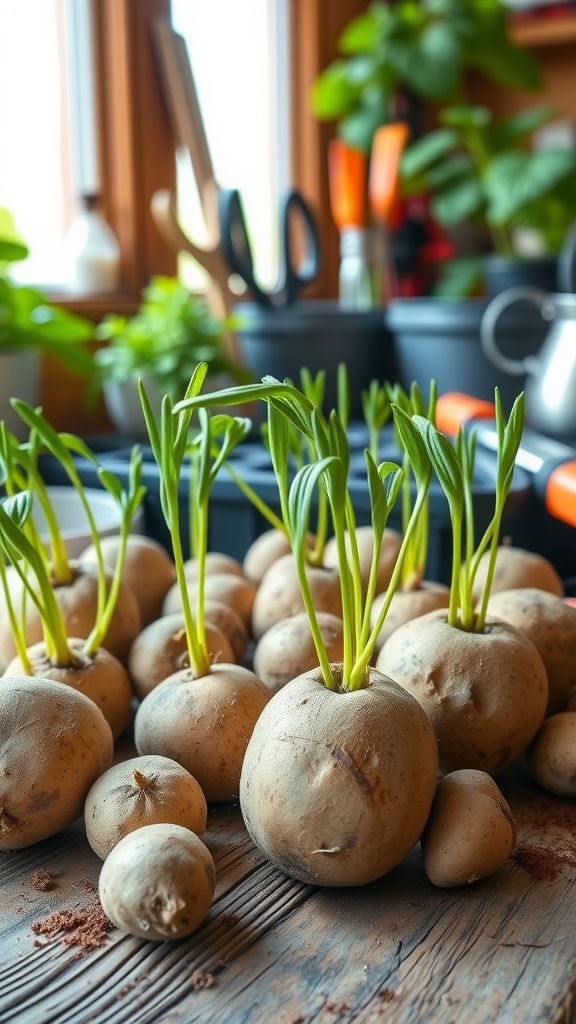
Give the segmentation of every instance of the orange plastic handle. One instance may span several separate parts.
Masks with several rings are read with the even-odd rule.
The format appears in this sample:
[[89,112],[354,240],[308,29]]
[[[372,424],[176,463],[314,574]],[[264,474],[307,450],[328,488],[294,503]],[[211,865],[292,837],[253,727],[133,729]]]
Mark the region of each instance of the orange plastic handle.
[[552,471],[547,481],[545,495],[545,504],[546,510],[549,514],[571,526],[576,526],[576,459],[561,464]]
[[328,153],[329,189],[332,215],[336,225],[340,230],[349,227],[364,227],[366,220],[366,187],[367,159],[363,153],[348,146],[341,139],[332,139],[329,144]]
[[450,436],[456,436],[460,428],[472,419],[495,419],[495,408],[493,403],[459,392],[447,392],[438,397],[436,408],[436,423],[439,430]]
[[373,138],[369,177],[368,192],[372,214],[377,221],[387,227],[392,229],[398,226],[397,222],[400,209],[400,160],[409,136],[409,128],[407,122],[399,121],[377,128]]

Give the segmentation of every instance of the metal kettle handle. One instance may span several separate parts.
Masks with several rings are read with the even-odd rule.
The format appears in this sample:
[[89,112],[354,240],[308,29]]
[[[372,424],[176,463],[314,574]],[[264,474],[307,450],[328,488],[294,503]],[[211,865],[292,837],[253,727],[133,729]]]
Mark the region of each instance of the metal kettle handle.
[[480,339],[483,351],[487,358],[500,370],[511,375],[519,376],[532,374],[536,371],[538,364],[538,358],[532,355],[521,359],[517,359],[506,356],[500,351],[497,342],[497,327],[500,317],[507,308],[519,302],[528,300],[534,303],[543,317],[547,319],[552,319],[554,312],[547,292],[537,288],[526,286],[519,286],[507,289],[493,298],[483,313],[480,324]]
[[561,250],[558,256],[557,270],[558,284],[559,291],[565,293],[572,293],[576,292],[576,222],[574,222],[568,231]]

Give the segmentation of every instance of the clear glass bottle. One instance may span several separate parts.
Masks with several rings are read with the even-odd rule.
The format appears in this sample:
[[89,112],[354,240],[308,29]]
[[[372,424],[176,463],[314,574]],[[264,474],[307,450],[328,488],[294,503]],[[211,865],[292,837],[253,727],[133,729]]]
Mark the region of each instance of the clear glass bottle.
[[66,289],[74,293],[104,293],[117,289],[120,282],[120,248],[116,236],[97,209],[98,197],[91,195],[81,197],[79,209],[67,233],[64,245],[64,257],[66,280]]

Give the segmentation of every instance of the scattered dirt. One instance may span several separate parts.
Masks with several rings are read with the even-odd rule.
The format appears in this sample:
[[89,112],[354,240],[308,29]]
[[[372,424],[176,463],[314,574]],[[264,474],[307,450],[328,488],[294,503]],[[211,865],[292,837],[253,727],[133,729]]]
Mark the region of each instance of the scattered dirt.
[[[66,947],[76,947],[77,956],[103,947],[106,943],[106,936],[114,927],[100,906],[98,905],[71,911],[63,910],[52,913],[45,918],[32,923],[31,927],[32,933],[49,941],[58,937]],[[45,944],[36,939],[33,945],[40,946]]]
[[33,872],[29,879],[29,883],[32,888],[40,892],[45,892],[51,890],[55,887],[55,875],[49,871],[44,869],[40,869]]

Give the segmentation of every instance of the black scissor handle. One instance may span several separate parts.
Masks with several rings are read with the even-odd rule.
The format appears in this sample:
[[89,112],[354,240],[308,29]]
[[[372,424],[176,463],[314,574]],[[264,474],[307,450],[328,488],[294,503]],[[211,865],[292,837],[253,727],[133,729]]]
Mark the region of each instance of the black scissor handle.
[[253,257],[241,199],[239,191],[235,189],[220,189],[218,196],[218,212],[220,232],[220,244],[226,261],[231,272],[239,276],[244,282],[255,300],[261,305],[270,306],[271,302],[270,296],[260,288],[255,278]]
[[[298,191],[291,191],[284,199],[281,211],[281,235],[284,282],[281,291],[283,304],[289,305],[295,301],[299,292],[317,277],[320,263],[319,239],[317,227],[311,209]],[[293,229],[295,224],[299,224],[302,231],[303,254],[299,261],[295,261]]]

